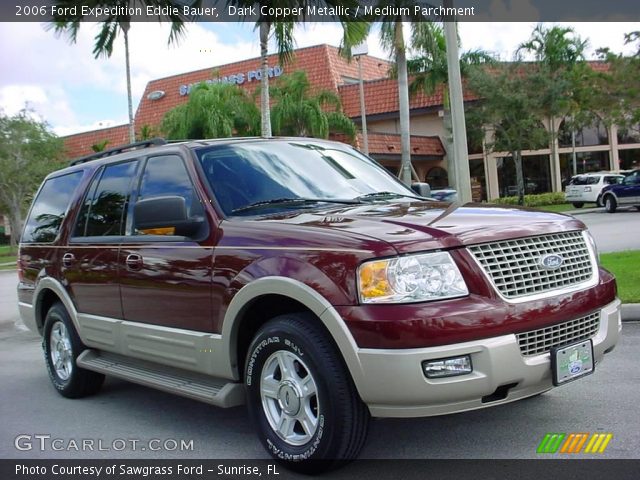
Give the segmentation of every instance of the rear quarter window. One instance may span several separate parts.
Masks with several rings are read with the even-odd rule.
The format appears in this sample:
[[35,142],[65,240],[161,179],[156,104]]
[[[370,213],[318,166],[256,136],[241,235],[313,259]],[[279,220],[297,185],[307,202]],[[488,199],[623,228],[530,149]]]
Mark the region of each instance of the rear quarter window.
[[39,242],[49,243],[54,241],[57,236],[71,201],[83,175],[82,170],[51,178],[45,181],[34,202],[24,228],[22,239],[22,243]]

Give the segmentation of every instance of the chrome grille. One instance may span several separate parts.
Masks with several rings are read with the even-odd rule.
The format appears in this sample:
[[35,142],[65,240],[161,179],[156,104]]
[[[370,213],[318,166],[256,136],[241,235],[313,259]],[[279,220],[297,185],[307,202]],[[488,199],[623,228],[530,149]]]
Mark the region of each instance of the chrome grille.
[[599,327],[600,312],[597,312],[578,319],[532,331],[516,334],[522,354],[526,356],[538,355],[544,353],[549,352],[552,347],[568,344],[585,340],[595,335]]
[[[500,293],[507,298],[518,298],[572,286],[588,281],[593,277],[594,271],[586,241],[582,233],[578,231],[544,235],[476,245],[467,248],[483,268]],[[564,260],[561,266],[555,269],[547,269],[541,266],[541,258],[549,254],[560,255]]]

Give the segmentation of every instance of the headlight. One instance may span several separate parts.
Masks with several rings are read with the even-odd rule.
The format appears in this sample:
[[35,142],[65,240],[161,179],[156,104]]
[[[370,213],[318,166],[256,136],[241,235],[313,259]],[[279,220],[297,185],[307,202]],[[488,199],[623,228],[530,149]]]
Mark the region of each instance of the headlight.
[[425,254],[411,255],[381,260],[370,261],[362,264],[358,270],[359,291],[361,303],[408,303],[444,299],[469,295],[468,289],[456,264],[447,252],[435,252]]

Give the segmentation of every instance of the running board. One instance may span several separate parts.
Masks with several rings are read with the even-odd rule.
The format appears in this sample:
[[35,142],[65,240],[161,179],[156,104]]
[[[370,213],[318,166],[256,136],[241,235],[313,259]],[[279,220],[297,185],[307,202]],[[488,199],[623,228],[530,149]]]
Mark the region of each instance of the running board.
[[242,405],[245,401],[243,384],[180,369],[120,355],[87,348],[75,361],[79,367],[119,378],[136,383],[225,408]]

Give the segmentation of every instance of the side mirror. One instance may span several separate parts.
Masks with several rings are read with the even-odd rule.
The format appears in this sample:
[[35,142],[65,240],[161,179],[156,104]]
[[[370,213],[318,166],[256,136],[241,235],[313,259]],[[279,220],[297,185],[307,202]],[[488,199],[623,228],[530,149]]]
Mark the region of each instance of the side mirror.
[[140,231],[160,229],[169,230],[173,229],[172,234],[184,236],[191,236],[197,233],[203,222],[203,218],[188,218],[185,198],[178,196],[163,196],[142,200],[137,202],[134,208],[134,215],[135,229]]
[[416,182],[411,185],[411,188],[414,192],[420,196],[425,197],[431,197],[431,189],[429,184],[428,183],[420,182]]

